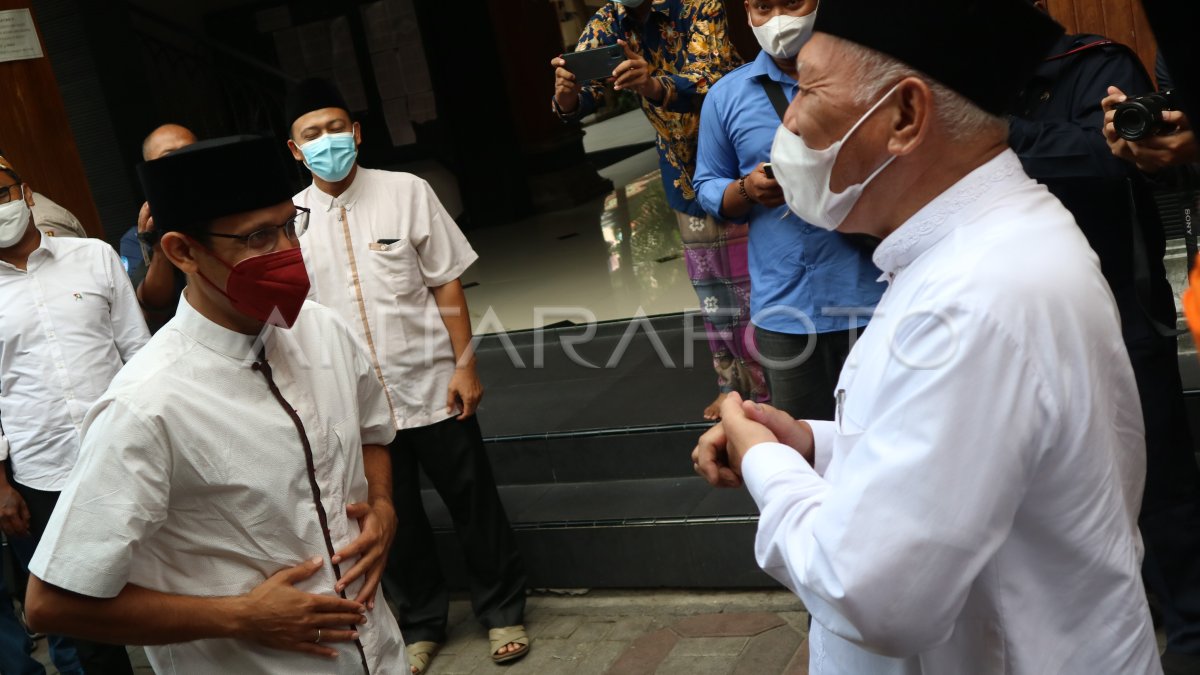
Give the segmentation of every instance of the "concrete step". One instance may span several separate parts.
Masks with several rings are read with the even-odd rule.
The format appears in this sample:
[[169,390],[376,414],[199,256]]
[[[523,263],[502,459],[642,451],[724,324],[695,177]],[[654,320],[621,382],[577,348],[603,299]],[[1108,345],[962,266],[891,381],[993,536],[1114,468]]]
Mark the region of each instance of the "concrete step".
[[[696,476],[688,477],[506,486],[499,490],[523,554],[532,587],[717,588],[758,588],[776,585],[754,563],[753,545],[757,524],[757,509],[746,490],[713,489]],[[426,509],[434,529],[447,578],[456,586],[466,586],[461,553],[450,515],[435,492],[428,490],[422,492]]]

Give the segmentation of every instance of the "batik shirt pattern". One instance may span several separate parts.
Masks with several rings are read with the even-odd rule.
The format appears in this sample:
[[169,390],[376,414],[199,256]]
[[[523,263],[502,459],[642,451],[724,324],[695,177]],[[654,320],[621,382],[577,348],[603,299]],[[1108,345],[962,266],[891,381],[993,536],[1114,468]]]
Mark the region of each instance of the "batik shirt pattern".
[[[656,103],[641,97],[641,108],[656,131],[663,181],[671,208],[699,216],[704,214],[696,202],[692,181],[695,166],[700,114],[704,96],[719,78],[743,62],[727,36],[726,14],[722,0],[654,0],[644,25],[640,25],[625,7],[616,3],[607,3],[592,17],[578,42],[577,51],[617,44],[618,39],[624,40],[649,63],[653,76],[660,80],[665,92],[662,100]],[[588,115],[605,103],[606,90],[600,81],[583,86],[577,115]]]

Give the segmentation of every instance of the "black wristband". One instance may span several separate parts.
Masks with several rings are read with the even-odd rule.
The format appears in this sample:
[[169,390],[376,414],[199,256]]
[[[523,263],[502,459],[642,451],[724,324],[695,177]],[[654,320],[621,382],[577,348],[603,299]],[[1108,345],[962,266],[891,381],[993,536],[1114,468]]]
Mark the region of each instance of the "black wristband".
[[565,112],[558,103],[557,98],[552,96],[552,106],[557,116],[564,122],[568,122],[575,121],[579,116],[581,105],[577,102],[575,110],[569,112]]

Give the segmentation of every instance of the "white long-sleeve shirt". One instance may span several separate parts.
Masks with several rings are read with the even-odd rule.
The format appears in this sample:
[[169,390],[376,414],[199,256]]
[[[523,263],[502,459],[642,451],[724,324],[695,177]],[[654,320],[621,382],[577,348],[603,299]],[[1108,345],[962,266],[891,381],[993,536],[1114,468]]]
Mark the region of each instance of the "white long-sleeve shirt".
[[25,270],[0,261],[0,425],[0,459],[10,458],[16,482],[43,491],[60,491],[75,463],[80,444],[80,430],[88,408],[102,395],[117,372],[148,340],[150,336],[130,282],[114,249],[101,240],[43,236],[39,247],[30,254]]
[[816,469],[783,444],[758,444],[744,457],[744,480],[762,511],[755,551],[762,568],[796,592],[813,615],[809,671],[815,675],[1043,675],[1137,675],[1162,672],[1139,571],[1142,551],[1136,522],[1144,480],[1144,441],[1139,399],[1113,301],[1093,253],[1068,212],[1042,187],[1026,176],[1015,154],[1005,150],[928,204],[882,243],[873,257],[891,283],[871,322],[856,344],[838,383],[836,421],[814,423]]

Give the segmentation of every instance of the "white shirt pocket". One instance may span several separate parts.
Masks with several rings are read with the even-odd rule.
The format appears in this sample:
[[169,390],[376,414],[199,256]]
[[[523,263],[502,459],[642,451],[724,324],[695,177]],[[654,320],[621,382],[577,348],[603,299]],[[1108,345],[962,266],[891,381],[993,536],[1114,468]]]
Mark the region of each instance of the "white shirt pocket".
[[416,252],[408,239],[382,239],[368,244],[366,267],[368,278],[365,283],[372,286],[378,285],[380,290],[397,297],[406,297],[423,287],[420,276]]

